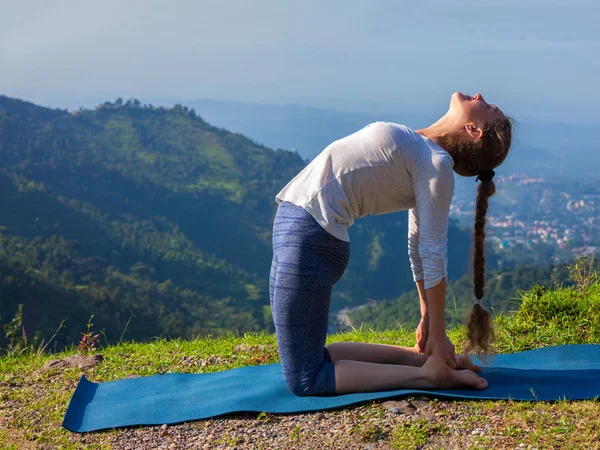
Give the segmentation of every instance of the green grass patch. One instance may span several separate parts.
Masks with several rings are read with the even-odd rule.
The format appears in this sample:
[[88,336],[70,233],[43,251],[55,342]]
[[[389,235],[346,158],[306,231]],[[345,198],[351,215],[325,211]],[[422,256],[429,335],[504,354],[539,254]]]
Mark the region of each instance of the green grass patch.
[[589,288],[584,290],[563,288],[549,289],[537,286],[530,291],[523,294],[523,301],[521,307],[514,316],[500,316],[496,318],[496,326],[499,350],[503,352],[515,352],[550,345],[600,343],[600,287],[595,284]]
[[405,422],[394,430],[392,441],[392,449],[415,449],[420,448],[425,445],[434,434],[441,434],[446,430],[442,425],[432,423],[425,419],[421,419],[415,422]]
[[[577,446],[600,441],[600,402],[592,400],[584,402],[524,403],[508,401],[454,402],[432,401],[430,406],[438,411],[437,421],[423,419],[405,422],[390,428],[388,412],[378,402],[368,406],[369,413],[358,418],[369,418],[354,429],[361,443],[387,441],[394,448],[418,448],[442,443],[449,429],[455,428],[476,448],[515,446],[524,443],[540,447],[567,444]],[[64,352],[53,355],[29,349],[0,357],[0,448],[37,448],[43,444],[55,445],[59,448],[111,448],[110,439],[121,431],[113,431],[82,435],[71,433],[59,427],[82,370],[76,368],[41,370],[48,360],[63,358],[79,351],[73,347]],[[174,339],[157,339],[147,342],[127,342],[99,349],[105,359],[85,374],[91,380],[101,382],[132,376],[141,376],[172,372],[207,373],[251,365],[275,363],[279,360],[274,334],[261,333],[192,340]],[[535,288],[524,294],[522,308],[513,316],[501,316],[496,319],[497,347],[500,352],[511,352],[551,345],[578,343],[600,343],[600,286],[590,283],[586,286],[569,289],[558,287],[554,289]],[[414,331],[410,329],[379,331],[362,328],[350,332],[328,336],[327,342],[356,341],[411,346],[415,343]],[[464,328],[457,327],[449,330],[449,336],[459,349],[465,338]],[[298,428],[290,431],[289,440],[298,444],[307,430]],[[486,425],[486,434],[471,436],[470,431]],[[219,436],[223,443],[234,445],[235,436]],[[259,420],[272,424],[271,415],[258,415]],[[329,415],[334,421],[337,414],[333,412]]]

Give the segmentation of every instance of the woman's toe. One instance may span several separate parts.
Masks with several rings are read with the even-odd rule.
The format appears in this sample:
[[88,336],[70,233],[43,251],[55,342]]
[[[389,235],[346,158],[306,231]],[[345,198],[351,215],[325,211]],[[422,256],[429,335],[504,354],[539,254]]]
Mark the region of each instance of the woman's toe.
[[487,386],[487,380],[478,376],[475,372],[467,369],[464,369],[456,372],[457,376],[457,380],[464,386],[476,389],[485,389]]

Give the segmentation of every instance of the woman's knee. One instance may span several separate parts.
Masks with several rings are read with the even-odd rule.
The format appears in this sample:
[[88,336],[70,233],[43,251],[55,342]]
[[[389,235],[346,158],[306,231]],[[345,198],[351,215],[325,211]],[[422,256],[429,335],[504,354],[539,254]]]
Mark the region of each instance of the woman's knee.
[[291,393],[295,395],[300,397],[313,395],[309,385],[294,383],[288,383],[290,382],[286,383]]
[[285,381],[288,388],[294,395],[302,397],[305,396],[316,396],[331,395],[335,394],[335,372],[333,363],[324,363],[319,370],[310,375],[298,373],[294,374],[284,374]]
[[303,378],[299,376],[293,375],[286,375],[285,380],[286,384],[291,393],[299,397],[317,395],[314,388],[315,382],[314,377],[311,379]]

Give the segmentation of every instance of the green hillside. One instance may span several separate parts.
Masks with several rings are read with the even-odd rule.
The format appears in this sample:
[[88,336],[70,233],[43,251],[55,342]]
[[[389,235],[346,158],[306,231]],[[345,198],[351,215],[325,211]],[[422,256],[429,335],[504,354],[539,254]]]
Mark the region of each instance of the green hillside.
[[[272,330],[269,308],[267,281],[271,258],[271,226],[275,209],[274,195],[306,164],[296,153],[265,148],[238,134],[210,126],[191,109],[177,105],[171,109],[140,104],[137,100],[108,102],[94,109],[74,112],[44,108],[15,99],[0,96],[0,320],[0,325],[8,323],[15,315],[19,304],[23,304],[23,326],[28,337],[48,338],[66,318],[57,346],[79,339],[79,331],[91,315],[111,342],[118,340],[127,322],[126,338],[143,339],[154,336],[191,338],[234,331]],[[414,290],[406,248],[406,212],[362,219],[351,231],[351,261],[347,272],[336,288],[332,308],[360,305],[368,299],[390,299],[407,290]],[[449,232],[450,279],[458,279],[466,269],[470,236],[451,225]],[[0,332],[0,347],[8,343]]]
[[[558,284],[568,286],[575,283],[566,267],[562,266],[532,267],[517,265],[514,269],[494,270],[486,273],[484,304],[494,315],[508,313],[519,309],[521,300],[521,292],[529,291],[536,286],[547,288]],[[420,311],[413,306],[420,304],[417,291],[408,291],[391,301],[384,301],[373,305],[357,308],[349,313],[349,317],[354,327],[365,326],[381,330],[396,328],[399,324],[410,327],[416,327],[420,320]],[[447,287],[446,308],[446,323],[457,324],[463,324],[474,299],[472,273],[467,273],[458,280],[449,283]],[[584,258],[578,261],[577,265],[589,267],[587,270],[600,270],[600,261],[595,261]]]
[[[382,448],[405,449],[467,448],[593,448],[600,440],[600,402],[596,400],[569,402],[462,401],[409,399],[404,402],[375,402],[334,411],[279,416],[267,414],[242,414],[166,427],[133,428],[84,434],[71,433],[60,427],[69,400],[82,372],[94,382],[169,372],[208,373],[243,366],[272,363],[278,360],[274,335],[265,333],[192,340],[155,340],[145,343],[125,343],[104,346],[102,337],[99,344],[103,359],[92,368],[44,366],[50,361],[78,353],[75,347],[54,355],[16,343],[10,354],[0,358],[0,443],[0,447],[9,449],[70,448],[213,448],[266,449],[345,448],[349,449]],[[497,350],[503,353],[561,344],[590,343],[600,344],[600,285],[597,274],[581,278],[575,274],[575,287],[536,288],[523,293],[518,312],[496,318]],[[414,346],[414,330],[405,328],[376,332],[365,329],[328,336],[328,342],[356,341]],[[465,339],[465,330],[456,326],[448,334],[459,350]]]
[[[513,269],[495,270],[486,273],[485,297],[484,301],[486,308],[490,309],[494,314],[505,313],[518,309],[520,305],[520,291],[527,291],[536,285],[548,287],[558,283],[569,283],[567,268],[550,266],[546,267],[536,267],[518,266]],[[411,327],[416,327],[421,319],[421,312],[413,306],[419,304],[419,294],[415,291],[407,291],[394,300],[383,301],[372,305],[359,307],[349,312],[349,317],[354,327],[365,326],[381,330],[395,328],[399,325]],[[457,280],[449,283],[447,287],[446,302],[446,322],[454,324],[462,324],[473,301],[473,275],[468,273]]]

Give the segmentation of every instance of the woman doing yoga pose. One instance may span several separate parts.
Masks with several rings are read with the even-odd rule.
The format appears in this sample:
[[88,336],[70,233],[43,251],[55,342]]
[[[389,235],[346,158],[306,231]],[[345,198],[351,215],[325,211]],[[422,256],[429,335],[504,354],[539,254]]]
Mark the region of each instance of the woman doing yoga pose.
[[[479,305],[484,293],[484,229],[489,197],[494,194],[493,170],[505,160],[511,144],[512,130],[511,121],[494,105],[487,103],[481,95],[470,96],[457,92],[452,95],[448,112],[429,128],[414,131],[405,126],[393,123],[377,122],[330,144],[275,196],[278,206],[273,229],[273,258],[270,279],[270,298],[284,377],[289,389],[296,395],[327,395],[404,388],[445,388],[466,387],[481,389],[487,387],[487,381],[475,374],[481,370],[464,355],[456,355],[445,329],[445,302],[447,271],[447,235],[450,205],[454,192],[454,173],[479,180],[474,231],[474,287],[475,299],[468,325],[468,351],[487,352],[492,333],[490,314]],[[416,330],[417,344],[414,348],[347,342],[325,345],[332,288],[345,271],[349,258],[349,228],[358,217],[408,210],[408,252],[414,279],[419,293],[422,318]]]

